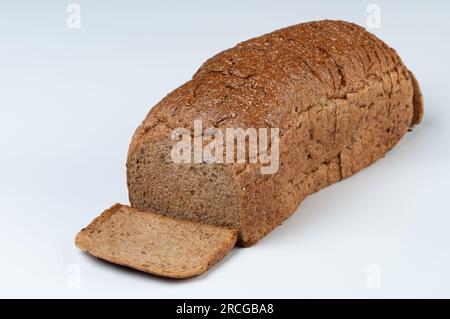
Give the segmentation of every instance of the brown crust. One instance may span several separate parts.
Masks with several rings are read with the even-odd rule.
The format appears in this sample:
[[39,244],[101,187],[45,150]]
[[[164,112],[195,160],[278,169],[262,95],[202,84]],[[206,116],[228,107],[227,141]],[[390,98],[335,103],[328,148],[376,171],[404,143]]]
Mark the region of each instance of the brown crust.
[[155,275],[168,278],[185,279],[200,275],[205,272],[225,257],[234,246],[237,239],[237,230],[224,227],[220,227],[209,225],[201,225],[204,229],[208,228],[212,230],[222,229],[227,231],[230,236],[221,242],[219,246],[211,247],[215,254],[209,256],[209,259],[203,261],[201,265],[197,268],[181,272],[159,269],[149,266],[145,267],[141,263],[135,262],[131,259],[127,260],[110,254],[106,254],[100,250],[96,249],[98,247],[90,248],[93,236],[95,236],[95,232],[101,224],[110,218],[115,214],[121,210],[128,210],[129,215],[138,214],[151,214],[155,217],[161,220],[166,220],[175,221],[184,225],[198,225],[198,223],[183,220],[179,220],[169,217],[149,212],[145,212],[130,208],[130,207],[116,203],[110,208],[106,210],[99,216],[94,219],[87,227],[82,229],[76,236],[75,241],[75,245],[86,253],[109,262],[132,268]]

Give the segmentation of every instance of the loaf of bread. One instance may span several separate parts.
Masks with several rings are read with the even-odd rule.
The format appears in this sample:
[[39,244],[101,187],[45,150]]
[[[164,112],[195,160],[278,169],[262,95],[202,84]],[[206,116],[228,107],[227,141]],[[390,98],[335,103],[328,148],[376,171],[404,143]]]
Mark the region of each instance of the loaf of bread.
[[[351,23],[329,20],[295,25],[241,43],[216,55],[205,62],[189,81],[169,94],[153,107],[143,122],[137,129],[130,145],[127,162],[127,178],[130,202],[133,207],[187,220],[238,229],[238,245],[252,245],[289,217],[306,197],[326,186],[352,175],[380,158],[398,142],[411,126],[420,122],[423,112],[421,95],[417,82],[393,49],[361,27]],[[261,163],[174,163],[170,151],[177,141],[170,137],[175,128],[193,130],[194,120],[201,120],[204,128],[279,128],[279,167],[275,174],[261,174]]]
[[116,204],[105,211],[88,226],[80,231],[75,238],[75,245],[87,253],[110,262],[133,268],[159,276],[174,278],[189,278],[203,273],[224,257],[234,246],[237,238],[236,230],[185,221],[181,221],[152,212],[143,212],[120,204]]

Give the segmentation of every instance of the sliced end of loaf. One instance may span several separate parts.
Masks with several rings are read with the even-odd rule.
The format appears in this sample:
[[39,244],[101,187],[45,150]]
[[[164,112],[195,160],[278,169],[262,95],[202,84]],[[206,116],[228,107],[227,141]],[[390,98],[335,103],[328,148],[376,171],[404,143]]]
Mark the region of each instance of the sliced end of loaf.
[[192,163],[188,164],[180,163],[174,163],[171,157],[171,150],[174,143],[167,136],[163,134],[160,140],[156,141],[141,140],[135,147],[134,151],[130,153],[127,163],[127,177],[131,206],[144,210],[154,210],[161,214],[177,218],[209,224],[240,229],[241,221],[237,188],[234,176],[231,172],[229,165],[223,164]]
[[233,229],[208,225],[175,219],[150,212],[145,212],[124,205],[116,204],[104,212],[89,225],[77,234],[75,241],[77,247],[89,254],[107,261],[136,269],[159,276],[174,278],[188,278],[202,274],[223,258],[235,245],[237,238],[237,231]]
[[424,113],[424,105],[422,92],[418,82],[415,76],[412,71],[408,70],[411,78],[414,93],[413,94],[413,117],[411,122],[411,126],[413,126],[419,124],[422,120]]

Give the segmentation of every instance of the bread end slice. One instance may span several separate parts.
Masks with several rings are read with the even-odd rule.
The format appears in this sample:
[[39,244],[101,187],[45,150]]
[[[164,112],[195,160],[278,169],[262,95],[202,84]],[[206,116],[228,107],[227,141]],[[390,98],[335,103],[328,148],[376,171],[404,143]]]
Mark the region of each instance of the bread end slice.
[[411,122],[411,126],[417,125],[418,124],[422,121],[424,113],[424,104],[422,92],[419,84],[417,79],[412,71],[408,70],[411,78],[413,89],[413,117]]
[[76,246],[85,252],[91,255],[113,263],[133,268],[159,276],[174,278],[188,278],[202,274],[223,258],[235,245],[237,238],[237,230],[198,223],[168,217],[152,212],[142,211],[120,204],[116,204],[105,211],[77,234],[75,241]]

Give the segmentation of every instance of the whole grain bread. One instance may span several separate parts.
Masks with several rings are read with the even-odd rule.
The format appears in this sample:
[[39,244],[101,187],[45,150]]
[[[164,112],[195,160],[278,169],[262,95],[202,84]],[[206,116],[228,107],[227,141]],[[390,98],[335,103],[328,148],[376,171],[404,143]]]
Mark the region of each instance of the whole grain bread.
[[[359,26],[348,22],[326,20],[295,25],[241,43],[216,55],[205,62],[189,81],[169,94],[153,107],[135,133],[129,148],[127,163],[127,178],[130,202],[133,207],[183,219],[239,229],[238,244],[245,246],[252,245],[291,215],[308,195],[324,187],[356,173],[380,158],[397,143],[412,125],[419,123],[423,113],[423,104],[418,83],[392,48]],[[280,167],[275,175],[262,175],[258,164],[176,164],[171,160],[170,151],[175,142],[169,138],[174,128],[180,127],[192,130],[194,119],[202,119],[204,127],[280,128]]]
[[235,244],[237,237],[236,230],[175,219],[150,212],[144,212],[119,204],[115,204],[100,215],[88,226],[80,231],[76,237],[75,242],[78,247],[87,253],[110,262],[126,266],[163,277],[180,278],[187,278],[199,275],[207,270],[223,258]]

